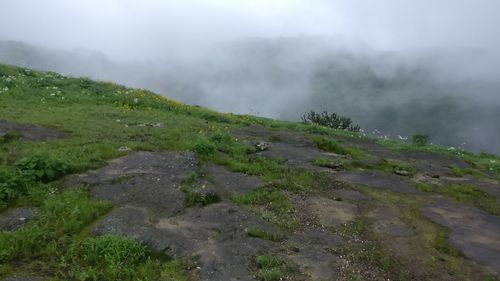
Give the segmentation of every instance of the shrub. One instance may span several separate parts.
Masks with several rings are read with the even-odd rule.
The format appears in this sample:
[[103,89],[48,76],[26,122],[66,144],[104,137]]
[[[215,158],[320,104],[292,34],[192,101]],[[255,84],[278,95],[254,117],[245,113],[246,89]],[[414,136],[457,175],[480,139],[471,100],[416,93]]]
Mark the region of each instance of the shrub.
[[186,207],[192,207],[196,205],[203,206],[219,202],[220,201],[220,197],[214,192],[210,191],[206,192],[190,191],[186,193],[185,202]]
[[207,140],[202,140],[195,144],[193,149],[194,151],[195,152],[200,155],[207,156],[214,154],[216,150],[216,146],[212,143]]
[[65,174],[70,171],[70,165],[63,161],[53,157],[47,154],[37,154],[30,157],[26,157],[16,162],[15,166],[26,176],[31,177],[35,181],[43,181],[45,182],[53,180]]
[[421,145],[425,145],[427,144],[429,140],[429,136],[427,135],[421,134],[417,134],[412,137],[412,139],[414,144]]
[[0,209],[5,207],[16,199],[20,196],[26,193],[29,182],[26,177],[25,177],[17,171],[4,167],[0,169]]
[[321,113],[316,113],[315,111],[311,111],[303,115],[302,118],[303,122],[308,123],[318,124],[318,125],[336,129],[346,130],[350,131],[357,132],[361,129],[359,125],[353,125],[351,118],[341,116],[335,113],[329,114],[326,110]]

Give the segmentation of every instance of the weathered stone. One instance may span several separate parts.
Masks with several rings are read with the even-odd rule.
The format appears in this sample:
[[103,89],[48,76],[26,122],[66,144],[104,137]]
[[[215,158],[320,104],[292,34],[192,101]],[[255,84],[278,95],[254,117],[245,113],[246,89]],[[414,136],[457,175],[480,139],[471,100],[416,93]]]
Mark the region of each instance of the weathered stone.
[[66,132],[63,132],[55,129],[49,128],[34,124],[17,123],[12,121],[0,120],[0,137],[13,132],[18,133],[23,140],[34,141],[52,140],[65,138],[70,135]]
[[420,191],[416,189],[415,184],[413,183],[405,177],[401,177],[393,174],[389,174],[381,172],[375,171],[346,171],[344,172],[339,172],[337,175],[340,180],[354,184],[358,184],[376,188],[391,190],[391,191],[403,193],[420,193]]
[[431,203],[422,210],[424,216],[432,221],[450,229],[449,241],[463,253],[467,257],[474,260],[479,263],[489,267],[500,275],[500,239],[500,217],[492,215],[476,208],[457,203],[448,199],[440,198]]
[[39,211],[38,208],[13,208],[15,209],[10,209],[0,214],[0,231],[14,231],[19,229],[23,227],[34,218]]

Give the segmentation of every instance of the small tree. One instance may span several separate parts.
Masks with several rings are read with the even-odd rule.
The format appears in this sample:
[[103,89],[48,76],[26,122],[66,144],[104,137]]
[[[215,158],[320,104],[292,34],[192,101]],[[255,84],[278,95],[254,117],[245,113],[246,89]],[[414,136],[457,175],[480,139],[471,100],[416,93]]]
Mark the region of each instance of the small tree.
[[357,132],[361,129],[359,125],[353,125],[351,118],[341,116],[335,113],[330,114],[326,111],[319,113],[314,112],[316,111],[311,111],[303,115],[302,118],[303,122],[308,123],[313,123],[318,125],[336,129],[347,130]]
[[427,144],[429,140],[429,136],[427,135],[421,134],[417,134],[412,137],[413,143],[418,145],[422,145],[422,146]]

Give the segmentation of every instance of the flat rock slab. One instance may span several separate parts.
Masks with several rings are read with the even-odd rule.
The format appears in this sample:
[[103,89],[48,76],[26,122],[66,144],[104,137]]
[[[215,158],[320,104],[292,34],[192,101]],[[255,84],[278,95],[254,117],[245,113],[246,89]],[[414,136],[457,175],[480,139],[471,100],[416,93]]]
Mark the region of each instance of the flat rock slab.
[[389,236],[400,237],[412,236],[416,234],[415,233],[414,230],[405,224],[399,221],[390,221],[386,222],[382,222],[378,224],[377,225],[377,230],[381,233]]
[[338,201],[325,198],[321,197],[317,197],[313,198],[306,199],[306,206],[313,215],[318,218],[319,222],[324,226],[329,227],[335,227],[355,220],[356,216],[356,205],[352,203],[343,201]]
[[405,177],[381,172],[375,171],[347,171],[343,172],[339,172],[337,175],[338,179],[349,183],[363,185],[371,187],[390,190],[395,192],[406,193],[420,193],[420,191],[416,189],[415,184],[413,183]]
[[265,184],[259,177],[247,175],[242,173],[237,173],[229,171],[225,168],[214,164],[207,164],[206,168],[206,172],[213,178],[213,183],[217,192],[224,195],[241,195],[252,191],[259,187],[263,186]]
[[391,209],[383,207],[374,209],[366,215],[374,221],[374,228],[376,231],[384,236],[397,237],[407,237],[416,235],[414,229],[407,225],[399,218],[399,214],[397,209]]
[[489,194],[499,199],[500,199],[500,182],[490,179],[478,179],[470,177],[460,177],[462,178],[454,177],[445,177],[441,179],[441,184],[457,184],[470,185],[474,186],[478,188],[484,192]]
[[275,131],[265,128],[261,126],[249,126],[233,131],[233,134],[239,137],[254,140],[259,140],[269,142],[281,143],[293,145],[297,147],[315,147],[314,142],[303,134],[295,132],[279,131]]
[[297,251],[293,252],[289,256],[299,267],[301,272],[313,280],[335,280],[337,276],[336,265],[337,257],[331,253],[333,248],[346,244],[345,243],[342,238],[325,230],[308,229],[302,232],[296,233],[289,240],[298,245]]
[[471,166],[463,160],[452,156],[448,156],[440,154],[428,152],[401,152],[401,155],[409,159],[420,161],[424,161],[436,164],[436,165],[446,167],[451,167],[456,166],[462,168],[467,168]]
[[16,133],[20,135],[22,140],[37,141],[50,140],[57,139],[61,139],[66,137],[70,134],[58,130],[34,124],[26,124],[9,121],[4,120],[0,120],[0,137],[10,133]]
[[138,152],[127,156],[113,160],[106,167],[77,176],[76,179],[70,180],[71,184],[81,184],[89,186],[94,199],[110,201],[116,205],[129,205],[146,208],[150,211],[158,212],[165,216],[170,216],[181,212],[184,208],[184,193],[179,189],[183,178],[196,168],[196,160],[194,154],[190,153],[181,153],[169,152],[165,153],[149,152]]
[[335,195],[342,199],[346,199],[352,201],[361,201],[366,199],[368,197],[367,196],[357,191],[344,189],[337,189],[339,190],[334,190]]
[[286,161],[287,165],[294,167],[305,167],[313,169],[319,168],[311,164],[313,161],[322,158],[328,157],[329,156],[317,148],[314,142],[303,134],[291,132],[277,132],[258,126],[250,126],[236,131],[233,133],[237,136],[253,142],[260,141],[265,141],[270,143],[266,150],[256,153],[259,155],[276,159],[282,159]]
[[38,208],[14,208],[6,211],[0,214],[0,231],[15,231],[25,226],[28,222],[32,220],[35,215],[39,212]]
[[96,225],[91,233],[95,235],[111,234],[124,236],[141,241],[156,251],[161,252],[173,257],[184,256],[199,256],[200,273],[203,280],[254,280],[250,269],[253,258],[260,253],[267,253],[275,242],[249,237],[246,229],[253,228],[258,228],[270,233],[279,234],[278,229],[252,214],[242,210],[235,205],[228,203],[218,203],[201,208],[191,208],[181,215],[173,217],[159,217],[150,213],[146,210],[133,207],[125,207],[117,209]]
[[500,275],[500,235],[500,217],[492,215],[476,208],[463,205],[445,198],[438,198],[422,210],[423,215],[434,222],[450,229],[449,241],[456,247],[468,258],[472,259],[483,265],[487,266]]

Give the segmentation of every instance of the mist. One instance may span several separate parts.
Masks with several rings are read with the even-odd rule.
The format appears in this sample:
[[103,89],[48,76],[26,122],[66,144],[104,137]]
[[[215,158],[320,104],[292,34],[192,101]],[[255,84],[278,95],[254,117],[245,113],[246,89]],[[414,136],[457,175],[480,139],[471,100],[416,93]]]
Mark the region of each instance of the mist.
[[351,117],[368,132],[380,131],[379,137],[396,138],[420,133],[429,134],[433,142],[478,151],[500,153],[500,128],[495,120],[500,120],[500,19],[500,2],[493,0],[467,1],[463,0],[419,1],[384,0],[373,2],[361,1],[311,0],[307,1],[223,0],[118,1],[4,0],[0,4],[0,62],[112,81],[130,86],[145,88],[182,101],[224,111],[297,121],[308,110],[336,112]]

